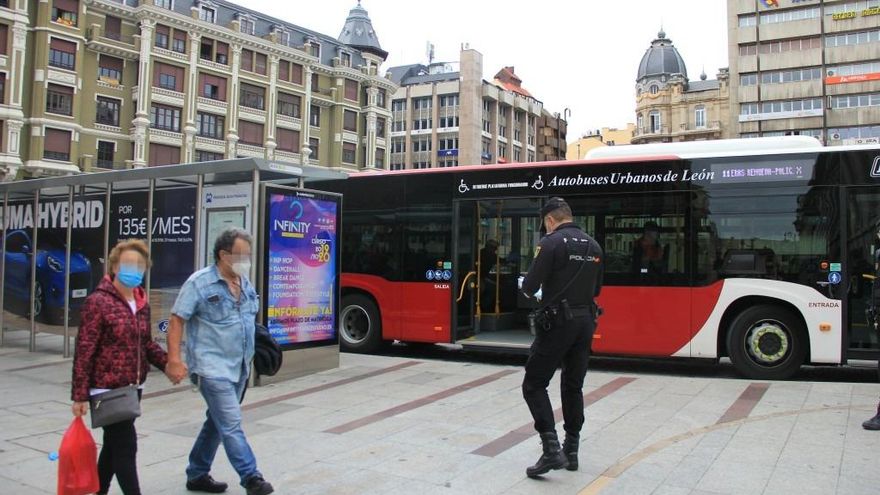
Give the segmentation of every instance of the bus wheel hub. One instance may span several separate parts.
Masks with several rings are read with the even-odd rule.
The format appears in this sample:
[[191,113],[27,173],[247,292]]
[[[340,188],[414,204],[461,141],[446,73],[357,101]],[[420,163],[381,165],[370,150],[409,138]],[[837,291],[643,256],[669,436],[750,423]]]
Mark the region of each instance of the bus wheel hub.
[[789,338],[781,324],[774,322],[762,322],[757,324],[748,332],[747,339],[747,346],[752,357],[758,362],[762,364],[774,364],[781,360],[786,354],[789,348]]

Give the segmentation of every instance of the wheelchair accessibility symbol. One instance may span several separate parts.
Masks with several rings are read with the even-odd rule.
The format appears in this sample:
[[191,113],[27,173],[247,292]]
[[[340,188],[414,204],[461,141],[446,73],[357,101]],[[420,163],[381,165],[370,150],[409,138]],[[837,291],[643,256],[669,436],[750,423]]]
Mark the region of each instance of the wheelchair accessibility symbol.
[[541,175],[539,175],[532,185],[531,187],[536,190],[540,190],[544,188],[544,183]]
[[469,191],[469,187],[468,186],[464,181],[462,178],[460,185],[459,184],[458,189],[459,193],[463,194]]

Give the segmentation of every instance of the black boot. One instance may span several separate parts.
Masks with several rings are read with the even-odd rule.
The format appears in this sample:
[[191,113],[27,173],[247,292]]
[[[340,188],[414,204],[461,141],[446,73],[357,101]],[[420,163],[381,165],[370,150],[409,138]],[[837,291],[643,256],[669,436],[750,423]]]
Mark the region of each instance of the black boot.
[[562,453],[556,432],[548,432],[540,433],[543,448],[543,452],[536,464],[527,468],[526,473],[528,477],[535,478],[552,470],[556,470],[565,467],[566,463],[565,457]]
[[880,404],[878,404],[878,410],[876,415],[870,419],[863,422],[862,425],[864,429],[869,430],[880,430]]
[[579,466],[578,461],[579,435],[574,435],[570,433],[566,432],[562,450],[567,460],[566,469],[570,471],[577,471]]

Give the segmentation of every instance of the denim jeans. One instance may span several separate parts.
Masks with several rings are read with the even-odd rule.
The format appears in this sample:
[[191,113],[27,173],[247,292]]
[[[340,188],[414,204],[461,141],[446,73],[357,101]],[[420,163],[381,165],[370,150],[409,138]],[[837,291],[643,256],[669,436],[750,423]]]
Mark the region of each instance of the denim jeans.
[[238,473],[242,486],[251,477],[261,475],[257,470],[255,456],[246,439],[241,426],[242,421],[240,399],[245,388],[247,377],[242,376],[236,384],[228,380],[194,376],[200,391],[207,404],[207,418],[189,455],[189,464],[186,470],[187,480],[193,480],[209,473],[217,450],[221,442],[231,464]]

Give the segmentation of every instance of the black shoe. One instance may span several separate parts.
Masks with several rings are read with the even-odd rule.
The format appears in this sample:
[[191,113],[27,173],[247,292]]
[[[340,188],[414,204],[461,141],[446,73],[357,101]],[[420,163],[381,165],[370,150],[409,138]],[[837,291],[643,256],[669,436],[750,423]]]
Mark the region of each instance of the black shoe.
[[246,481],[245,486],[247,495],[267,495],[273,493],[274,489],[271,484],[265,481],[261,476],[257,475],[250,478]]
[[228,483],[219,482],[215,481],[209,474],[207,474],[195,479],[186,481],[186,487],[188,491],[196,491],[210,493],[222,493],[226,491],[228,487]]
[[579,466],[578,461],[579,435],[573,435],[567,432],[566,431],[565,439],[563,443],[562,450],[567,462],[566,469],[570,471],[577,471]]
[[862,423],[863,428],[867,430],[880,430],[880,413],[868,420],[867,420]]
[[545,432],[540,434],[543,447],[543,452],[536,464],[527,468],[526,473],[528,477],[535,478],[552,470],[560,469],[566,466],[566,459],[561,450],[556,432]]

